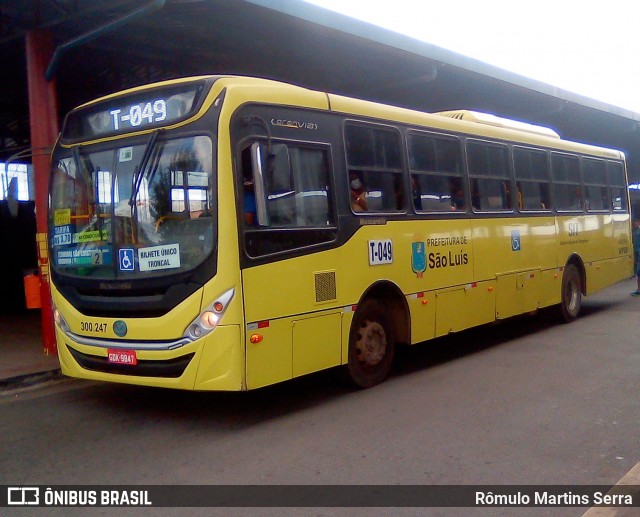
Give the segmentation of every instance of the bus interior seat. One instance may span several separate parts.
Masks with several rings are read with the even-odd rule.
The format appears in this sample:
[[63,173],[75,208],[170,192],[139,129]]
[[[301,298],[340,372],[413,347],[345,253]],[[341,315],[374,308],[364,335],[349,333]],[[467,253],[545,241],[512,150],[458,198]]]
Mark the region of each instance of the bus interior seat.
[[489,210],[504,209],[507,205],[505,202],[505,194],[503,191],[503,184],[499,181],[479,181],[480,204],[480,208]]
[[297,223],[300,226],[312,226],[327,225],[329,218],[327,193],[322,190],[317,191],[311,191],[296,193]]
[[451,201],[450,197],[445,196],[431,195],[420,195],[420,206],[419,208],[423,211],[439,211],[448,210],[451,205]]
[[365,196],[367,211],[379,211],[383,210],[383,195],[382,191],[369,191],[371,192],[366,192]]
[[269,220],[270,225],[283,226],[292,226],[296,220],[296,210],[295,195],[294,191],[284,192],[285,193],[269,194],[267,203]]

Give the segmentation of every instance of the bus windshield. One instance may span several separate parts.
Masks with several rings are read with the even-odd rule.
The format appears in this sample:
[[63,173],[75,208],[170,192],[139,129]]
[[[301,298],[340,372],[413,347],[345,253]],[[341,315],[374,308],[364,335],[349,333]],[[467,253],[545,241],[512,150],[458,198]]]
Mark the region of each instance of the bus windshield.
[[52,266],[60,273],[104,280],[165,275],[190,270],[201,264],[213,250],[215,239],[215,211],[213,205],[213,145],[209,136],[193,136],[163,140],[156,131],[145,141],[130,145],[119,145],[89,151],[82,148],[59,149],[53,157],[50,206],[50,245]]

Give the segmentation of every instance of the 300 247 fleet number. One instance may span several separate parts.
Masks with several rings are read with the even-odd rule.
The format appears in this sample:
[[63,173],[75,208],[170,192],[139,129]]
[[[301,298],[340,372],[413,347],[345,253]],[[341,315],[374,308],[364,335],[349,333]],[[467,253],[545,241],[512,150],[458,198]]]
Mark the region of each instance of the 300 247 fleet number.
[[87,332],[106,333],[107,329],[107,324],[103,323],[87,321],[81,321],[80,326],[82,332]]

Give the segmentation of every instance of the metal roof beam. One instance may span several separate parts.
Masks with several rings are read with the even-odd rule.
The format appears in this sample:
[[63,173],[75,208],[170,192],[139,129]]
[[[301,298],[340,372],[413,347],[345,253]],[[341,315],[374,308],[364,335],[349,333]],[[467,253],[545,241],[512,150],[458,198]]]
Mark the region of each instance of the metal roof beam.
[[82,35],[56,48],[45,74],[45,79],[50,82],[55,74],[58,62],[62,54],[68,50],[81,45],[99,37],[139,18],[151,12],[162,8],[167,0],[153,0],[152,2],[124,16],[98,28]]

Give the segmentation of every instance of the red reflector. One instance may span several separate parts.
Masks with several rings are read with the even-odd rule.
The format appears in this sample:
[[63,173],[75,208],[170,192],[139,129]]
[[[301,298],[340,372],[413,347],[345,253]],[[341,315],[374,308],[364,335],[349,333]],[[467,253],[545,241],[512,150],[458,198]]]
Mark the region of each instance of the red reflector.
[[258,322],[258,328],[268,328],[269,326],[269,322],[268,320],[266,321],[262,321]]
[[120,364],[137,365],[137,358],[135,350],[108,349],[108,353],[107,357],[109,363]]
[[424,292],[417,293],[417,298],[423,298],[424,296]]

